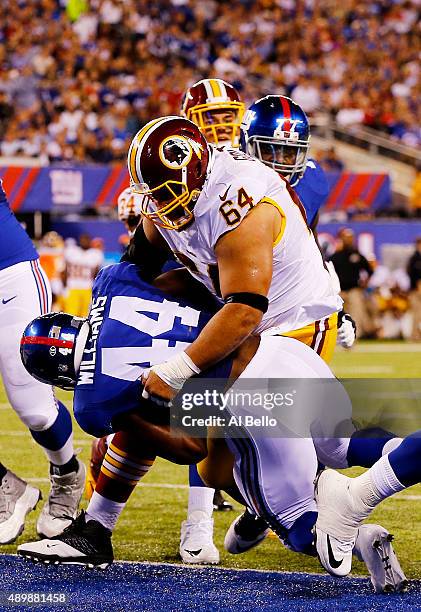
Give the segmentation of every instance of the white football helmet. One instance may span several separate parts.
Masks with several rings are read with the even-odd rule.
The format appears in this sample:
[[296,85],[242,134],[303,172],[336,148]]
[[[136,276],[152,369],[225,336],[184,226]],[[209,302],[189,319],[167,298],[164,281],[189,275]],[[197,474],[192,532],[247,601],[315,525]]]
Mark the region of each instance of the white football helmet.
[[141,219],[141,206],[142,196],[133,193],[130,186],[122,191],[118,197],[118,218],[125,224],[130,236],[132,236]]

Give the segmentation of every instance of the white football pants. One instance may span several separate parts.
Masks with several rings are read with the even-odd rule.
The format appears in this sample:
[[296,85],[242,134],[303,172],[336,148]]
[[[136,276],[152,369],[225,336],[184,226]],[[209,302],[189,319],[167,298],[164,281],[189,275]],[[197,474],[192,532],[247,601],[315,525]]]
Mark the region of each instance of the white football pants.
[[[275,393],[290,393],[285,406],[269,409],[255,408],[234,399],[230,402],[229,413],[236,418],[236,422],[227,432],[227,443],[235,457],[234,476],[237,485],[251,510],[265,519],[274,530],[279,532],[279,527],[289,529],[298,517],[307,512],[317,510],[314,498],[314,481],[317,471],[318,461],[332,468],[347,468],[347,453],[350,435],[355,430],[351,422],[352,408],[348,395],[325,362],[310,348],[297,340],[279,336],[261,337],[261,343],[254,357],[231,389],[231,397],[244,393],[245,389],[273,401]],[[247,417],[275,417],[275,424],[244,424]]]

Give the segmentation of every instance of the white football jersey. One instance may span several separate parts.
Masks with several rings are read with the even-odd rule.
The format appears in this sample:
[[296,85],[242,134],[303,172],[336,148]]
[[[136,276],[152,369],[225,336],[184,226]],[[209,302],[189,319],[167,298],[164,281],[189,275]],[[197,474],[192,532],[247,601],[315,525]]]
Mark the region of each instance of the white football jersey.
[[190,273],[213,293],[219,297],[218,267],[214,249],[220,237],[237,227],[252,208],[265,199],[277,208],[282,218],[282,227],[273,249],[273,274],[268,296],[269,307],[256,331],[261,332],[275,327],[278,332],[293,331],[342,309],[342,300],[332,287],[330,276],[324,267],[322,257],[312,234],[307,225],[304,214],[288,193],[287,186],[274,171],[257,160],[234,149],[219,150],[212,148],[209,175],[194,208],[195,221],[188,227],[178,232],[159,227],[159,230],[179,261],[189,269]]
[[102,251],[96,248],[83,249],[78,246],[71,246],[65,250],[65,259],[67,275],[67,287],[70,289],[90,289],[97,271],[103,264],[104,260]]

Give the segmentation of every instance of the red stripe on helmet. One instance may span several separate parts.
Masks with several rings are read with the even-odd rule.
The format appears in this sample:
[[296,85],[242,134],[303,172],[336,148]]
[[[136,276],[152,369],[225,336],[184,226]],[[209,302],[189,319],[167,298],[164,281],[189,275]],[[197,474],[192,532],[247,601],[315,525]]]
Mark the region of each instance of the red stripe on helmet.
[[52,346],[60,348],[73,348],[75,342],[54,338],[49,338],[41,336],[23,336],[21,340],[21,345],[28,344],[32,344]]
[[280,100],[285,118],[285,121],[282,128],[285,131],[290,131],[291,127],[290,118],[291,120],[291,112],[290,105],[288,101],[285,97],[281,96],[280,95]]

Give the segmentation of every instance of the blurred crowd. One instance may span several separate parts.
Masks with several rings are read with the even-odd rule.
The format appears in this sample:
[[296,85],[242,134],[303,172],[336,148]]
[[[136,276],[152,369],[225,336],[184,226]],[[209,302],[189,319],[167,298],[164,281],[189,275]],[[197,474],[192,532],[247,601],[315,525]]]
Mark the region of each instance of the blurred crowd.
[[328,257],[333,263],[341,285],[341,295],[344,300],[344,309],[351,314],[357,325],[357,338],[380,338],[421,340],[421,237],[416,240],[415,249],[404,267],[391,269],[375,259],[373,254],[367,259],[359,249],[353,231],[345,227],[339,231],[335,252]]
[[420,25],[417,0],[229,0],[157,0],[152,3],[147,0],[7,0],[0,3],[0,155],[40,157],[46,162],[115,162],[124,158],[130,138],[140,126],[156,115],[178,114],[183,93],[190,84],[205,76],[218,76],[234,83],[247,103],[269,92],[290,94],[310,116],[323,112],[343,126],[366,125],[385,132],[392,138],[414,146],[421,144],[419,85]]

